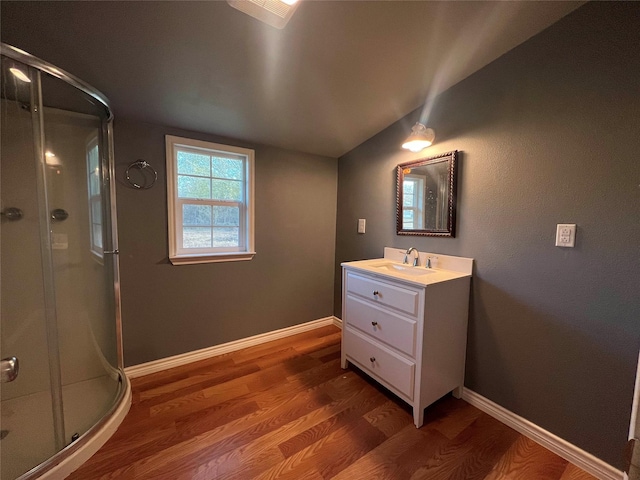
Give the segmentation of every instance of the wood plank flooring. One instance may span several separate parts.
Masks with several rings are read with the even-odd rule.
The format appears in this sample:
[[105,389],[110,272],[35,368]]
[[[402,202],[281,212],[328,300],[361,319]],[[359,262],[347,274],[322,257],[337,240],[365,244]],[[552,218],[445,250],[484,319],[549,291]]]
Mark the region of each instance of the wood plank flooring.
[[480,479],[493,480],[594,480],[588,474],[465,402],[448,396],[426,409],[424,427],[416,429],[407,405],[354,369],[340,369],[340,330],[330,326],[133,380],[133,406],[115,435],[85,464],[68,478],[77,480],[120,479],[328,480]]

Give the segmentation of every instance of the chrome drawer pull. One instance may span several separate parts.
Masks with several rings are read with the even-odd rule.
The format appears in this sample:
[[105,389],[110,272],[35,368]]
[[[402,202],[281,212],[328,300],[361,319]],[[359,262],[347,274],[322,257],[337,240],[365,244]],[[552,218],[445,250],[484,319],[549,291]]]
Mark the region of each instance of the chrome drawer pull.
[[377,291],[373,291],[373,295],[376,296],[380,295],[379,294],[379,291],[375,290]]
[[371,323],[374,327],[378,325],[378,322],[376,321],[372,321]]
[[374,363],[376,359],[374,358],[376,357],[370,357],[370,362],[373,363]]

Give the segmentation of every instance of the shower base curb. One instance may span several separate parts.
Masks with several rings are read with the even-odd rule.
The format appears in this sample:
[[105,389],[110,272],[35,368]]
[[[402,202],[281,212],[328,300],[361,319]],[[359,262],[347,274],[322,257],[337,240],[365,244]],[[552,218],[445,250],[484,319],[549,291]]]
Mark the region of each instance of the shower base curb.
[[126,390],[120,403],[112,414],[98,430],[72,453],[58,463],[36,478],[39,480],[60,480],[65,478],[79,468],[106,443],[115,432],[122,422],[129,411],[132,401],[131,383],[127,379],[123,379]]

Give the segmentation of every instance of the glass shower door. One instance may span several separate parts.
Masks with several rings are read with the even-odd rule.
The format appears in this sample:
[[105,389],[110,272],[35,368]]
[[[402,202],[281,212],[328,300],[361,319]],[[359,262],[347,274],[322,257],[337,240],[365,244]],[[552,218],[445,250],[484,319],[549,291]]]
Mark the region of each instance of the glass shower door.
[[46,160],[45,177],[50,211],[51,251],[55,292],[57,339],[59,346],[62,391],[64,411],[64,439],[67,444],[84,433],[102,417],[113,404],[121,384],[119,380],[114,300],[113,261],[110,231],[110,212],[107,194],[109,189],[105,135],[106,117],[104,109],[72,86],[56,78],[43,75],[42,82],[44,147]]
[[[42,239],[48,233],[41,228],[41,204],[44,200],[39,185],[38,163],[34,138],[38,138],[38,106],[36,73],[18,62],[2,57],[2,84],[0,104],[1,153],[0,158],[0,269],[1,273],[0,284],[0,359],[16,357],[19,363],[19,372],[13,381],[0,383],[0,428],[1,478],[13,479],[44,461],[57,451],[55,424],[62,420],[54,418],[54,398],[61,398],[52,389],[52,373],[55,378],[57,365],[51,363],[47,323],[48,314],[46,294],[52,283],[47,284],[43,267],[48,259],[43,256]],[[19,79],[20,72],[26,76]]]

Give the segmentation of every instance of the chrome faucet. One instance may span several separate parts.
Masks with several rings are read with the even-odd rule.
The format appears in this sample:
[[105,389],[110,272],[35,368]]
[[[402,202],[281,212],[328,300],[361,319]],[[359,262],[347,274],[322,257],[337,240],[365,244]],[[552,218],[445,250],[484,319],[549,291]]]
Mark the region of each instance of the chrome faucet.
[[419,253],[417,249],[413,247],[410,247],[405,253],[405,255],[403,263],[406,264],[408,263],[408,255],[413,252],[415,253],[414,257],[413,266],[418,266],[419,264]]

